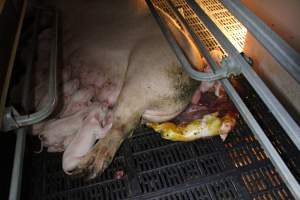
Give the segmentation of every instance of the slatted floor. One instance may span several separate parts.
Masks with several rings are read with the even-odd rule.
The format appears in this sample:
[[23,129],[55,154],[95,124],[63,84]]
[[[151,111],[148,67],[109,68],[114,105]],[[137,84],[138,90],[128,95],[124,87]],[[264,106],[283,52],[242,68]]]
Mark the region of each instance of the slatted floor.
[[[161,139],[160,135],[145,127],[139,127],[131,138],[127,139],[123,144],[111,165],[101,176],[89,181],[78,177],[71,177],[64,174],[61,168],[61,154],[48,153],[32,154],[30,162],[25,170],[26,177],[24,181],[23,194],[24,199],[41,200],[72,200],[95,199],[107,200],[130,199],[181,200],[212,199],[253,199],[257,200],[282,199],[293,199],[289,191],[267,157],[260,145],[243,120],[239,118],[237,127],[224,143],[217,137],[185,143],[179,142],[173,142]],[[300,158],[299,153],[264,105],[245,81],[240,81],[246,90],[244,99],[261,124],[278,151],[299,180]],[[121,179],[115,179],[114,174],[120,170],[126,173]]]

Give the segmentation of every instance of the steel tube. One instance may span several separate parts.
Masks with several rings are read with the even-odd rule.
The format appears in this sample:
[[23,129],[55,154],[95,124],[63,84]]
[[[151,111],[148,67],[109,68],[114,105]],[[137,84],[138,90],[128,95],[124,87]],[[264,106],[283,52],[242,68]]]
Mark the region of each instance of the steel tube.
[[[29,60],[26,64],[27,70],[26,70],[24,86],[23,87],[23,93],[22,95],[23,97],[31,93],[32,78],[33,68],[35,62],[35,58],[37,46],[38,38],[38,31],[40,16],[40,11],[38,10],[36,10],[35,18],[34,22],[33,33],[33,38],[31,46],[32,47],[31,51],[31,55],[29,56]],[[32,99],[28,98],[23,98],[22,101],[22,105],[24,109],[25,107],[27,114],[30,109],[31,111],[32,103],[31,105]]]
[[25,126],[24,128],[18,129],[16,132],[16,138],[17,136],[16,143],[14,157],[13,167],[12,171],[12,175],[10,187],[9,196],[9,200],[18,200],[20,199],[21,191],[22,175],[23,165],[25,146],[26,142],[26,137],[27,129]]
[[49,74],[48,95],[48,101],[45,107],[38,111],[32,114],[19,116],[20,117],[16,117],[16,121],[17,123],[20,127],[25,126],[31,125],[39,122],[43,120],[49,116],[53,111],[55,108],[57,101],[57,62],[58,40],[58,14],[59,13],[55,12],[55,21],[53,26],[54,34],[54,39],[52,40],[51,49],[49,68]]
[[[17,137],[16,142],[13,167],[9,195],[9,200],[19,200],[21,195],[21,191],[22,175],[24,156],[26,141],[26,137],[28,130],[26,126],[15,131]],[[25,121],[20,124],[24,125],[28,125],[25,123],[31,123],[46,116],[51,114],[54,108],[57,96],[56,87],[57,83],[56,82],[56,77],[57,55],[58,29],[58,15],[55,10],[55,21],[54,25],[55,35],[54,39],[52,43],[50,59],[50,68],[49,83],[52,82],[49,85],[49,102],[46,108],[42,108],[41,112],[34,113],[38,116],[33,119],[29,119],[29,121]],[[24,109],[28,111],[27,104],[30,100],[30,96],[28,92],[29,88],[29,80],[26,80],[26,85],[24,88],[23,95]],[[28,74],[31,70],[32,65],[29,65],[28,72],[27,70],[26,78],[30,78],[30,75]],[[34,28],[37,28],[37,23]],[[35,37],[37,32],[35,31]],[[35,46],[35,41],[33,43]],[[18,118],[21,119],[23,118]]]
[[240,0],[221,0],[222,3],[252,34],[268,51],[280,64],[294,79],[300,83],[300,55],[288,44],[277,34],[270,28],[258,17],[254,14],[246,7],[244,5]]

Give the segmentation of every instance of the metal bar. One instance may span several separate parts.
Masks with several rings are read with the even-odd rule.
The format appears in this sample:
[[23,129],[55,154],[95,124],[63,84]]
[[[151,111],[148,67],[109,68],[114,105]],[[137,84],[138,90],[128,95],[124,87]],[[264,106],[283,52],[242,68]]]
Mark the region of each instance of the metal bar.
[[268,88],[265,84],[256,74],[245,60],[240,56],[238,52],[235,48],[229,41],[212,21],[206,14],[198,5],[194,0],[186,0],[189,5],[194,11],[195,13],[201,20],[224,48],[232,59],[234,60],[237,65],[241,65],[242,69],[242,72],[255,90],[261,98],[285,131],[292,140],[298,149],[300,150],[300,129],[296,122],[292,118]]
[[45,107],[38,111],[32,114],[16,117],[16,121],[17,123],[20,127],[34,124],[39,122],[43,120],[49,116],[53,111],[55,108],[57,101],[57,71],[56,73],[57,67],[57,62],[58,40],[58,13],[54,10],[55,14],[54,23],[53,28],[54,32],[54,39],[52,40],[51,49],[49,68],[49,74],[48,95],[48,101]]
[[[27,126],[17,130],[16,133],[17,137],[15,149],[14,160],[12,175],[9,194],[9,200],[19,200],[21,195],[22,172],[23,168],[24,153],[25,149],[26,141],[26,134],[28,130]],[[55,35],[52,45],[50,66],[51,68],[49,78],[49,82],[53,83],[51,86],[49,83],[49,92],[51,96],[48,101],[54,102],[55,106],[56,98],[56,77],[57,53],[58,31],[58,14],[55,10],[55,21],[54,25]],[[30,101],[30,96],[28,92],[26,92],[29,88],[28,85],[24,87],[23,96],[24,102]],[[29,64],[29,71],[33,67]],[[49,111],[50,113],[51,108],[47,108]],[[29,108],[25,107],[23,108],[27,110]],[[31,76],[26,76],[27,78]]]
[[[37,9],[35,13],[35,17],[33,31],[33,35],[31,45],[31,54],[29,58],[29,60],[26,64],[27,70],[26,70],[24,86],[23,87],[23,93],[22,95],[23,97],[31,93],[31,87],[32,79],[33,67],[35,62],[35,58],[37,46],[38,36],[38,30],[40,18],[40,10]],[[31,105],[32,99],[28,98],[23,98],[22,100],[22,104],[23,108],[27,109],[26,112],[27,114],[31,109]]]
[[[13,69],[14,64],[18,46],[20,38],[22,27],[26,10],[28,2],[27,0],[24,0],[22,5],[22,9],[20,15],[17,27],[16,32],[14,39],[12,48],[11,49],[11,53],[8,61],[8,65],[7,70],[2,89],[0,89],[0,130],[2,127],[2,120],[5,114],[4,112],[7,95],[10,83],[11,76]],[[0,66],[1,68],[6,66]],[[3,3],[4,4],[5,0]],[[1,15],[1,11],[0,13]]]
[[258,17],[254,14],[246,7],[244,5],[241,0],[221,0],[222,3],[252,34],[268,51],[280,64],[281,66],[285,68],[294,79],[300,83],[300,55],[288,44],[277,34],[270,28]]
[[[166,39],[172,48],[176,56],[180,62],[184,69],[193,79],[201,81],[206,81],[217,80],[225,77],[223,73],[216,74],[212,73],[202,73],[195,70],[191,65],[188,60],[185,56],[179,45],[178,45],[171,32],[166,26],[163,21],[159,16],[153,5],[150,0],[146,0],[146,2],[155,19],[160,27]],[[224,69],[223,72],[225,72]]]
[[13,166],[11,182],[10,187],[9,196],[9,200],[19,200],[20,198],[21,193],[22,173],[23,166],[24,154],[26,138],[26,133],[28,128],[25,127],[25,128],[18,129],[16,132],[16,138],[17,136],[16,143],[14,157],[14,162]]

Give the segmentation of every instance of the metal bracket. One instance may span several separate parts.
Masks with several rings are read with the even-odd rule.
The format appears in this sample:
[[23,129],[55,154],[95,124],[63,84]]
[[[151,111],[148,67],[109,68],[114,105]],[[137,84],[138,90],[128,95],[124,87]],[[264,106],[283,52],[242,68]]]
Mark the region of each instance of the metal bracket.
[[221,65],[222,69],[226,69],[226,77],[223,78],[227,78],[232,75],[237,75],[241,74],[241,67],[236,63],[238,62],[234,61],[236,60],[229,57],[224,58],[221,62]]
[[3,119],[2,125],[1,129],[6,131],[15,129],[19,128],[19,125],[16,120],[16,117],[20,116],[20,115],[14,107],[7,107],[6,109],[5,107]]

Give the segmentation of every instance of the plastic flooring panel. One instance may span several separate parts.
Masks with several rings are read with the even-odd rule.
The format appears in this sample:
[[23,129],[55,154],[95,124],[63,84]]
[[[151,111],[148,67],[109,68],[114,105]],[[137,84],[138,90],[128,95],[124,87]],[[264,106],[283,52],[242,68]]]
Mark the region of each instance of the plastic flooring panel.
[[[33,154],[31,163],[29,167],[30,176],[23,182],[27,185],[24,199],[49,200],[72,200],[95,199],[108,200],[131,199],[172,200],[199,200],[248,199],[261,200],[294,199],[267,157],[264,151],[255,137],[242,119],[238,119],[237,126],[224,143],[217,137],[189,142],[173,142],[161,139],[160,135],[148,128],[142,126],[137,128],[132,137],[125,140],[113,161],[103,174],[92,180],[65,175],[61,167],[61,154],[49,153]],[[294,174],[299,180],[299,152],[283,131],[274,118],[249,85],[244,79],[240,78],[243,88],[247,91],[243,98],[280,154],[287,163]],[[114,177],[117,171],[124,171],[124,176],[118,179]]]

